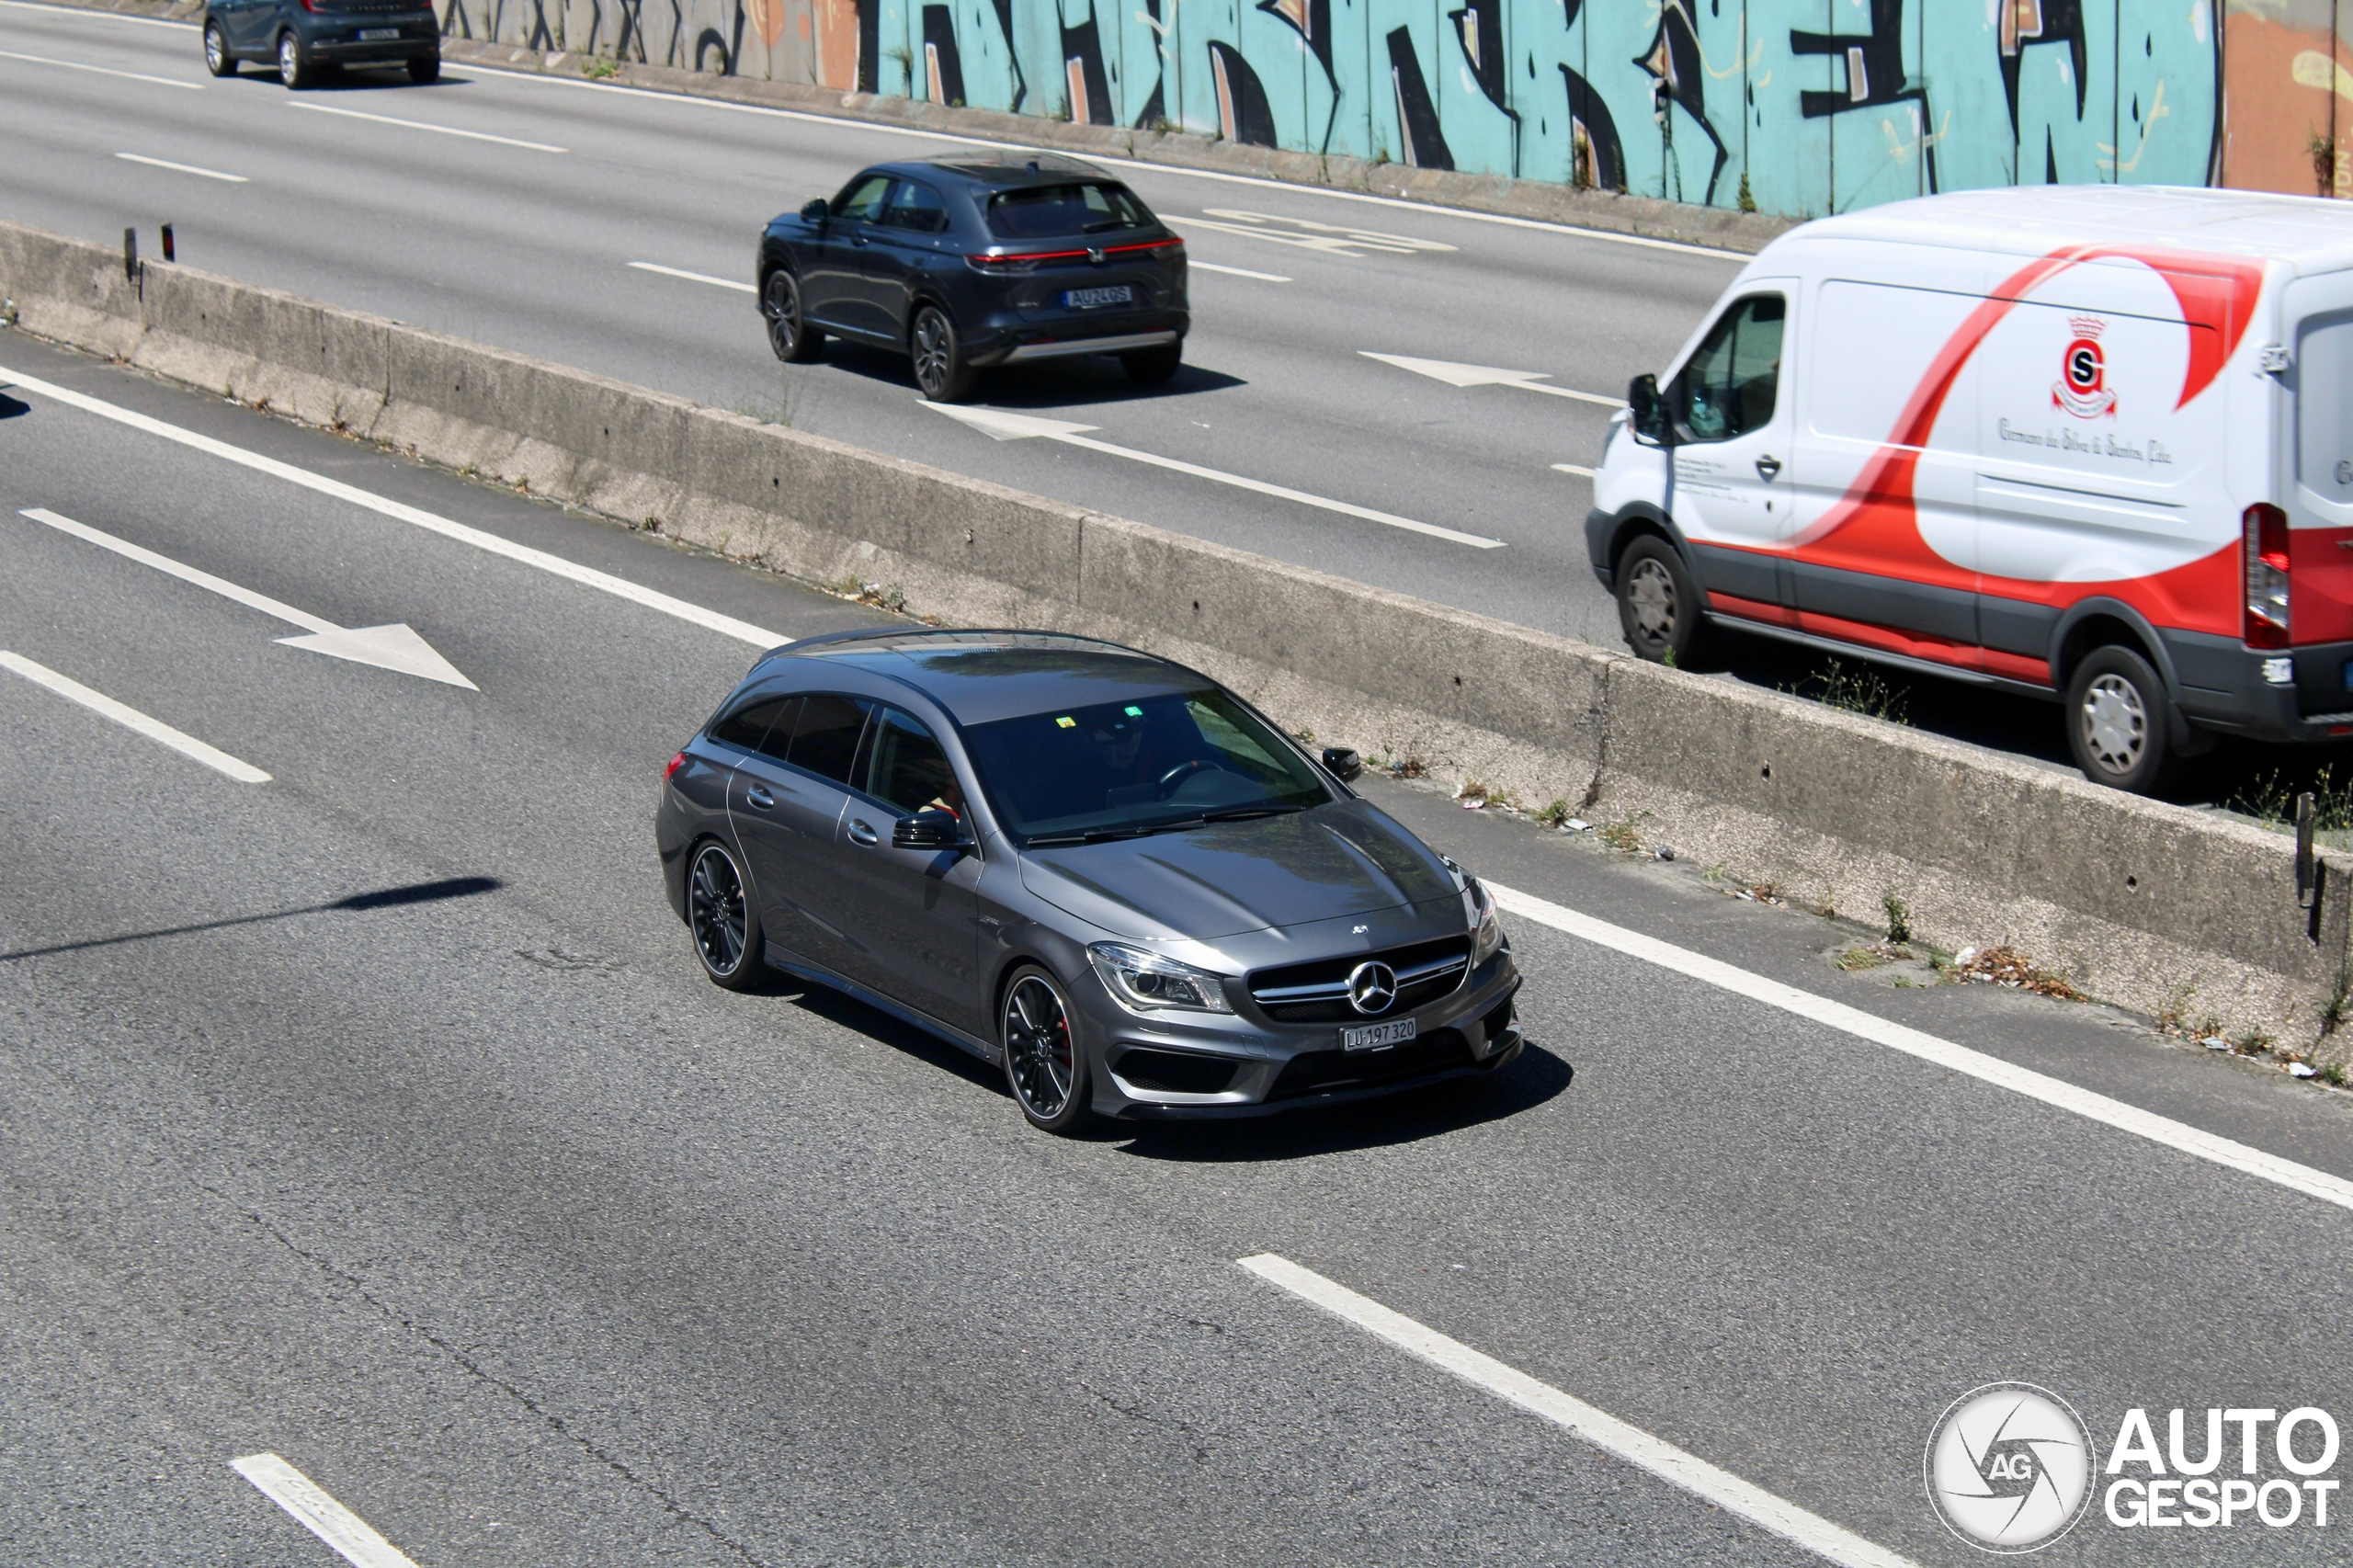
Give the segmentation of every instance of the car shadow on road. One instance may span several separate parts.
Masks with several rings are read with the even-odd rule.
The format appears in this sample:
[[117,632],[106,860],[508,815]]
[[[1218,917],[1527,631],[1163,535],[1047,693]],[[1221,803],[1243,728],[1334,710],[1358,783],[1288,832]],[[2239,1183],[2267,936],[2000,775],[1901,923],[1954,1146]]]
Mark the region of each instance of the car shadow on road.
[[1463,1077],[1393,1096],[1231,1121],[1150,1124],[1113,1123],[1087,1134],[1098,1142],[1126,1142],[1120,1152],[1146,1159],[1189,1164],[1271,1162],[1415,1142],[1514,1116],[1552,1100],[1570,1088],[1575,1072],[1569,1062],[1531,1042],[1517,1061],[1492,1076]]
[[[1055,411],[1097,404],[1156,399],[1218,392],[1248,384],[1241,379],[1197,365],[1183,365],[1168,381],[1155,386],[1138,385],[1109,356],[1076,356],[1045,364],[999,368],[983,371],[973,392],[974,400],[1007,409]],[[841,370],[915,392],[910,361],[904,354],[829,336],[822,351],[825,361]]]

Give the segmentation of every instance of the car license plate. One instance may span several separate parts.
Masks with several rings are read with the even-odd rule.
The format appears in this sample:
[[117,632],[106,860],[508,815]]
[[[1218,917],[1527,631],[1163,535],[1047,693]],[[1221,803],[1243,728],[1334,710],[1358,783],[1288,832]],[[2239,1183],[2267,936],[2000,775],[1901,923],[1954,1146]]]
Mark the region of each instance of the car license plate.
[[1348,1052],[1379,1051],[1415,1040],[1417,1034],[1417,1019],[1407,1017],[1381,1023],[1345,1028],[1341,1031],[1343,1051]]
[[1083,309],[1118,303],[1132,302],[1132,287],[1125,285],[1064,290],[1062,297],[1063,308]]
[[376,41],[395,40],[400,37],[400,29],[396,28],[376,28],[358,30],[357,37],[360,41]]

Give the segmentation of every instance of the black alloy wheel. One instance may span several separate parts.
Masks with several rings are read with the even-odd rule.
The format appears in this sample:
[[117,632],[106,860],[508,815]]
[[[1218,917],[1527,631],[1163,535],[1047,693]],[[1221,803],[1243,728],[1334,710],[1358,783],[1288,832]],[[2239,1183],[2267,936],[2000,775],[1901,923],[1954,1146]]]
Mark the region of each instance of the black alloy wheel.
[[208,71],[215,77],[227,77],[238,74],[238,62],[229,49],[223,29],[217,21],[207,21],[203,32],[203,51]]
[[1645,660],[1682,665],[1704,648],[1709,629],[1696,587],[1679,554],[1669,542],[1654,535],[1636,539],[1620,556],[1613,579],[1623,633],[1634,654]]
[[2091,781],[2131,792],[2147,794],[2160,789],[2173,772],[2177,756],[2173,742],[2173,710],[2163,679],[2139,651],[2109,644],[2095,650],[2079,664],[2070,678],[2065,710],[2069,744],[2075,761]]
[[917,312],[909,338],[914,373],[923,397],[929,402],[949,403],[961,401],[968,396],[977,377],[975,371],[963,361],[961,341],[952,322],[937,305],[925,304]]
[[1118,356],[1130,381],[1140,385],[1160,385],[1171,380],[1182,366],[1182,341],[1155,348],[1133,351]]
[[699,959],[710,981],[723,988],[739,992],[752,988],[767,971],[761,955],[762,932],[739,868],[730,852],[716,841],[707,841],[697,850],[688,874],[688,921]]
[[1058,1133],[1072,1131],[1091,1119],[1087,1075],[1065,994],[1058,983],[1042,968],[1029,965],[1017,974],[1006,990],[1001,1012],[1000,1040],[1009,1085],[1028,1121],[1040,1130]]
[[438,52],[409,61],[406,69],[412,82],[421,85],[436,82],[440,74],[441,60]]
[[290,89],[302,89],[315,85],[319,75],[318,66],[307,57],[296,34],[290,30],[280,34],[277,50],[277,66],[283,85]]
[[814,360],[823,341],[823,333],[806,323],[797,279],[790,271],[781,267],[769,275],[763,294],[763,312],[772,349],[779,359],[790,364]]

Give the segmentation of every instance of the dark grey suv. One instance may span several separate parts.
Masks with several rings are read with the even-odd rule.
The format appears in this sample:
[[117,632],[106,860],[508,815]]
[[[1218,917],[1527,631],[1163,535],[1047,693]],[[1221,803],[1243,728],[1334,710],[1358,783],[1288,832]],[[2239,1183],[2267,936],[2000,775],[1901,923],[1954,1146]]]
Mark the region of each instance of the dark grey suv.
[[207,0],[202,32],[206,65],[213,76],[233,76],[244,60],[272,63],[288,88],[310,87],[326,72],[338,66],[404,65],[412,80],[422,83],[437,80],[440,66],[440,29],[432,0]]
[[1379,1093],[1499,1067],[1518,1054],[1518,974],[1491,899],[1478,882],[1350,790],[1354,753],[1309,755],[1238,698],[1196,672],[1115,644],[1036,632],[885,631],[814,639],[767,653],[666,768],[655,829],[668,894],[710,980],[741,990],[779,970],[843,990],[1004,1067],[1015,1098],[1035,1126],[1063,1131],[1097,1115],[1140,1119],[1245,1115]]

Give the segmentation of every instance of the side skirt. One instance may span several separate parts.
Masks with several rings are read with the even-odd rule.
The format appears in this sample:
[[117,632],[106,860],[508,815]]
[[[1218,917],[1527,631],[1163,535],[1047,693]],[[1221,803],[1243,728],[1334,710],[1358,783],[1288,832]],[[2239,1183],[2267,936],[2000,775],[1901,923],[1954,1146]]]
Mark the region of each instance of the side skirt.
[[1710,612],[1708,619],[1725,627],[1763,635],[1836,655],[1858,658],[1913,673],[1930,676],[2052,703],[2064,701],[2064,694],[2048,687],[1838,641],[1793,629]]
[[835,972],[791,955],[772,942],[764,943],[766,961],[772,967],[801,979],[842,993],[916,1028],[936,1035],[995,1065],[1001,1061],[997,1048],[989,1042],[881,995]]

